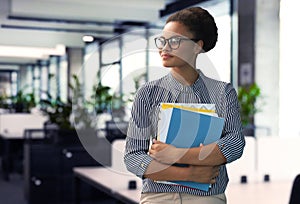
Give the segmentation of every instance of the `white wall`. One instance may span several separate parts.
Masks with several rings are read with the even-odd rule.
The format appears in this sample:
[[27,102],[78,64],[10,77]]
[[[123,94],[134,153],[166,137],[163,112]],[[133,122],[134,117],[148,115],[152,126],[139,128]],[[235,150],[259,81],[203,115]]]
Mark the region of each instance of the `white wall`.
[[[255,58],[255,78],[257,83],[261,88],[261,92],[263,96],[261,103],[263,103],[262,107],[262,112],[256,114],[255,121],[256,125],[270,128],[271,132],[270,134],[276,136],[280,133],[278,132],[279,122],[279,54],[279,4],[280,0],[256,0],[256,32],[255,39],[256,37]],[[258,128],[256,135],[259,136],[267,133]]]
[[300,161],[299,163],[300,148],[297,147],[300,142],[300,137],[262,137],[255,139],[252,137],[246,137],[246,145],[243,154],[241,158],[227,165],[228,173],[231,183],[239,183],[241,176],[247,176],[248,183],[263,182],[264,180],[264,175],[270,175],[270,181],[281,181],[285,180],[292,181],[300,172]]
[[300,82],[299,78],[300,74],[299,50],[300,42],[299,38],[300,34],[300,29],[299,25],[300,11],[299,13],[300,2],[292,0],[281,0],[280,27],[280,83],[280,87],[279,126],[279,132],[280,136],[288,137],[293,136],[300,136],[300,132],[299,119],[300,110],[298,107],[300,103],[300,94],[299,90]]

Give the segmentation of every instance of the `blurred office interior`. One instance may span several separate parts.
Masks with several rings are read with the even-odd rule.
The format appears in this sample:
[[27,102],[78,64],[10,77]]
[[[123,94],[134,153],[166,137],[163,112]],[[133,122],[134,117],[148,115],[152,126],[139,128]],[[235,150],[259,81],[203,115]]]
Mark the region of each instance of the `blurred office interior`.
[[[5,204],[64,203],[98,203],[135,203],[123,195],[111,193],[119,190],[106,188],[97,183],[95,178],[86,178],[80,169],[74,172],[75,167],[108,168],[114,172],[116,162],[121,162],[122,147],[115,153],[114,142],[124,142],[132,100],[136,91],[143,83],[165,75],[169,71],[161,67],[160,58],[154,44],[154,38],[160,34],[166,19],[169,15],[181,9],[193,6],[200,6],[208,10],[215,18],[218,28],[219,37],[216,47],[211,51],[198,57],[197,66],[209,77],[232,83],[237,91],[255,84],[261,93],[254,104],[257,110],[246,127],[251,130],[245,134],[246,145],[243,157],[237,161],[228,165],[229,183],[227,194],[229,204],[242,203],[288,203],[290,199],[294,180],[300,172],[300,163],[298,162],[300,134],[298,122],[300,95],[298,89],[300,85],[298,51],[300,31],[298,20],[300,2],[293,0],[131,0],[126,1],[118,0],[111,1],[101,0],[0,0],[0,168],[0,196]],[[73,134],[80,137],[71,139]]]

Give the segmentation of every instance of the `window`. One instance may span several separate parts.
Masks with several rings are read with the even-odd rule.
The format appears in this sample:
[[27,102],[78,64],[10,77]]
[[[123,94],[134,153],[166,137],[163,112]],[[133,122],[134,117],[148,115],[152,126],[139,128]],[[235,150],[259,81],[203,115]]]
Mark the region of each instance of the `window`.
[[49,92],[52,98],[54,99],[58,97],[58,85],[57,74],[58,74],[57,70],[58,64],[58,58],[53,56],[53,57],[50,58],[49,73],[48,77],[49,79]]
[[41,79],[40,88],[41,92],[40,97],[42,99],[47,99],[48,85],[48,80],[49,82],[48,75],[48,62],[42,62],[40,67],[41,71],[41,77],[40,81]]
[[298,49],[300,45],[299,34],[300,36],[300,27],[296,25],[298,25],[297,19],[299,19],[300,15],[298,10],[300,5],[300,1],[288,0],[281,0],[280,5],[280,68],[280,74],[279,89],[280,87],[279,96],[279,135],[285,136],[299,136],[300,132],[298,121],[298,117],[297,117],[300,113],[300,111],[298,107],[300,103],[300,95],[298,89],[300,85],[299,81],[300,69],[300,63],[298,59],[299,55]]
[[67,102],[68,96],[68,88],[69,90],[68,81],[68,64],[67,55],[59,57],[59,75],[58,73],[59,81],[59,93],[60,97],[63,102]]
[[218,40],[215,48],[205,54],[200,54],[197,60],[197,68],[199,68],[208,76],[215,79],[227,82],[231,82],[231,26],[230,5],[230,1],[226,0],[215,0],[199,5],[206,9],[214,16],[218,29]]
[[40,71],[40,67],[39,65],[35,65],[33,68],[33,87],[34,95],[36,100],[39,100],[40,94],[40,86],[41,88],[40,84],[41,86],[40,82],[41,82],[40,78],[41,72],[40,74],[41,69]]
[[78,76],[83,78],[82,82],[83,80],[84,89],[85,99],[89,99],[93,93],[92,93],[94,84],[97,84],[98,77],[99,71],[99,66],[100,68],[99,61],[100,57],[99,54],[99,50],[98,41],[94,43],[88,44],[85,48],[83,70],[82,76]]

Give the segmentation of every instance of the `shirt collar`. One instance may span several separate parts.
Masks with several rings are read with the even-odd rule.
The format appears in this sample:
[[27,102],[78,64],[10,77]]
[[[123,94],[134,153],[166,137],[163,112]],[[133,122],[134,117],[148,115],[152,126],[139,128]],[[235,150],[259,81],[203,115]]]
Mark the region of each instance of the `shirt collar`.
[[197,97],[199,101],[199,103],[211,103],[211,101],[208,90],[204,82],[204,78],[205,76],[201,71],[197,69],[198,74],[199,72],[199,76],[198,78],[194,83],[193,85],[189,86],[185,86],[183,85],[174,78],[170,72],[167,76],[167,77],[169,84],[168,84],[171,89],[173,89],[174,98],[176,99],[184,90],[189,89],[189,91],[194,93]]
[[201,74],[202,75],[204,74],[199,70],[197,69],[198,74],[199,74],[197,79],[193,84],[189,86],[190,85],[184,85],[182,84],[176,79],[175,78],[171,73],[171,71],[168,75],[168,81],[170,85],[170,87],[172,87],[177,90],[180,91],[188,92],[193,91],[197,87],[202,86],[200,85],[204,83],[203,82],[201,78]]

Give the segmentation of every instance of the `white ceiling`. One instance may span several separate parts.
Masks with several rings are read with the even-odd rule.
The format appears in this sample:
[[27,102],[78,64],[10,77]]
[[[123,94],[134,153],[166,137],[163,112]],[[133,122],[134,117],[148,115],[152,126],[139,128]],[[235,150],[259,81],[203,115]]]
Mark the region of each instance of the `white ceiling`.
[[[39,59],[43,59],[49,54],[58,52],[57,47],[61,49],[61,45],[68,47],[83,47],[84,43],[82,39],[83,35],[92,35],[97,38],[103,39],[107,39],[116,35],[116,28],[127,28],[124,26],[133,26],[132,22],[136,22],[144,25],[144,23],[154,25],[160,21],[160,11],[166,9],[168,4],[176,3],[175,0],[93,0],[0,0],[0,64],[17,64],[32,63]],[[32,57],[26,56],[26,52],[40,48],[49,51],[42,54],[41,57]],[[6,49],[11,45],[16,54],[19,46],[24,53],[23,57],[21,51],[17,56],[12,56],[14,52],[10,54]],[[189,2],[197,2],[193,0]]]

